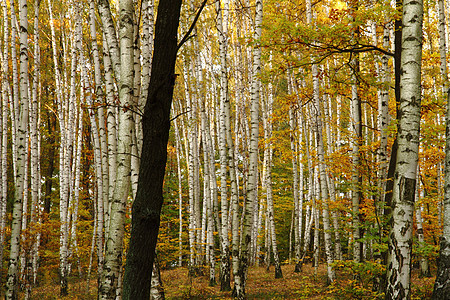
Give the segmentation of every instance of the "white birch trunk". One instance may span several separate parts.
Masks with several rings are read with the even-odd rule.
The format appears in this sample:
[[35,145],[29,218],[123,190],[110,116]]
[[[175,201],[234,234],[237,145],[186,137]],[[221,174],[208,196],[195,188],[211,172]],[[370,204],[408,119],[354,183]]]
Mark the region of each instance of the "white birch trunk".
[[204,202],[203,204],[206,209],[207,233],[206,231],[207,237],[206,243],[207,263],[208,261],[210,266],[209,271],[209,285],[211,286],[215,285],[216,281],[215,276],[215,259],[214,246],[213,233],[214,229],[212,188],[210,178],[213,176],[212,171],[210,168],[210,158],[211,154],[207,139],[208,134],[206,124],[208,121],[206,115],[205,100],[203,103],[203,108],[201,114],[202,140],[203,141],[204,169]]
[[293,219],[294,243],[295,265],[295,272],[300,272],[300,264],[299,264],[301,257],[301,242],[302,220],[302,211],[300,210],[299,199],[298,169],[297,162],[298,149],[297,145],[296,136],[297,127],[295,113],[293,106],[289,109],[290,137],[290,143],[292,155],[293,181],[293,194],[294,206]]
[[[378,175],[379,179],[379,187],[380,191],[385,191],[385,182],[387,174],[388,157],[387,152],[387,143],[388,135],[387,128],[389,120],[388,104],[389,98],[389,90],[391,79],[390,69],[389,64],[389,58],[387,55],[383,55],[381,61],[382,59],[381,73],[382,71],[382,88],[380,89],[380,93],[378,105],[378,129],[380,132],[380,147],[378,153],[379,171]],[[386,25],[383,32],[383,47],[388,50],[389,47],[389,29]]]
[[[104,218],[105,220],[109,220],[108,208],[107,210],[110,194],[110,185],[109,168],[108,161],[111,159],[109,153],[107,145],[107,138],[106,134],[104,105],[106,102],[104,98],[105,94],[102,87],[100,60],[97,39],[97,30],[95,24],[95,4],[92,0],[89,9],[90,37],[91,41],[92,53],[94,65],[94,80],[95,86],[96,104],[98,104],[98,127],[97,125],[100,151],[97,155],[101,154],[101,159],[99,156],[97,163],[101,165],[98,167],[97,172],[101,171],[101,173],[96,175],[101,177],[101,196]],[[94,114],[93,110],[90,114]],[[95,122],[95,117],[93,119]]]
[[388,262],[386,299],[409,299],[411,295],[411,283],[410,279],[411,269],[411,250],[415,187],[418,158],[421,100],[421,74],[422,40],[423,1],[417,1],[403,0],[402,31],[402,43],[400,88],[401,100],[399,109],[401,117],[398,127],[398,146],[397,161],[392,200],[393,204],[393,222],[390,234]]
[[161,279],[159,264],[157,259],[155,259],[152,270],[151,283],[150,296],[150,300],[163,300],[165,299],[165,295],[164,290]]
[[[420,190],[420,182],[418,182],[415,193],[415,199],[416,205],[415,209],[417,226],[417,238],[418,246],[421,247],[425,246],[426,244],[424,237],[423,220],[422,215],[423,207],[419,199],[424,197],[424,192]],[[428,258],[425,256],[421,255],[419,264],[420,266],[420,277],[431,277],[430,268],[429,269]],[[418,172],[419,175],[419,169]]]
[[8,270],[5,299],[18,299],[18,268],[20,248],[21,221],[22,215],[22,203],[24,192],[24,184],[26,180],[26,174],[24,174],[27,152],[26,143],[28,119],[28,103],[29,99],[28,92],[28,31],[27,4],[25,0],[20,0],[19,5],[20,27],[21,25],[20,38],[20,102],[17,108],[17,141],[14,142],[17,146],[17,161],[16,166],[17,170],[15,186],[15,191],[12,218],[11,233],[11,241],[10,256],[8,266]]
[[103,271],[100,284],[100,299],[112,299],[116,297],[119,274],[122,264],[125,208],[129,195],[130,185],[132,133],[134,124],[133,113],[135,109],[135,104],[133,92],[134,76],[134,53],[133,49],[134,31],[134,3],[130,0],[119,2],[119,12],[120,25],[119,29],[120,55],[119,96],[121,110],[119,124],[117,156],[117,171],[114,189],[114,196],[111,206],[110,219],[106,234],[106,240],[105,259]]
[[[112,65],[117,82],[120,82],[121,70],[121,47],[119,43],[114,22],[112,16],[109,1],[107,0],[99,0],[97,4],[98,10],[102,23],[103,29],[107,42],[105,49],[108,52],[112,62]],[[133,66],[133,64],[130,65]]]
[[[281,278],[283,277],[278,253],[275,229],[273,197],[272,184],[272,163],[273,149],[272,145],[273,119],[273,88],[271,82],[268,85],[268,94],[264,108],[264,114],[265,116],[263,120],[264,128],[265,154],[265,179],[264,177],[266,191],[267,209],[267,217],[269,221],[269,229],[275,266],[275,278]],[[267,249],[268,253],[269,249]]]
[[60,174],[59,178],[60,184],[60,219],[61,223],[60,234],[60,279],[61,295],[67,295],[67,237],[68,221],[67,217],[69,194],[69,169],[67,157],[69,157],[68,150],[68,146],[69,144],[67,140],[68,136],[66,132],[66,102],[63,96],[63,86],[60,73],[59,71],[55,29],[53,15],[52,4],[49,0],[48,5],[51,31],[53,54],[53,58],[55,74],[55,85],[58,110],[58,116],[60,128],[60,135],[59,166]]
[[[111,59],[107,51],[103,51],[103,58],[105,73],[106,100],[107,106],[107,121],[108,159],[109,181],[109,198],[104,200],[101,205],[105,208],[102,212],[106,217],[106,222],[107,228],[109,223],[110,209],[113,198],[113,193],[116,182],[117,172],[117,156],[118,152],[117,145],[117,139],[118,135],[117,131],[118,127],[117,124],[118,114],[116,97],[116,93],[113,81]],[[103,44],[107,43],[105,35],[103,33]]]
[[[308,202],[306,212],[305,223],[305,233],[304,250],[303,257],[305,257],[308,250],[310,246],[311,240],[311,236],[312,224],[315,218],[315,210],[314,205],[316,194],[314,176],[314,169],[312,163],[312,159],[310,151],[311,144],[312,142],[309,136],[306,121],[302,122],[303,127],[303,132],[305,140],[305,150],[307,159],[308,173],[308,193],[307,198]],[[301,115],[301,121],[306,120],[306,118]],[[301,113],[303,114],[303,110]]]
[[190,85],[188,79],[188,66],[185,66],[184,70],[185,86],[185,93],[186,101],[188,112],[188,121],[189,125],[185,127],[188,129],[187,133],[189,137],[186,141],[187,143],[186,149],[187,153],[188,175],[188,186],[189,204],[188,208],[189,232],[188,230],[189,238],[189,249],[190,247],[189,255],[190,259],[188,264],[191,272],[195,266],[196,249],[195,232],[197,227],[196,220],[194,216],[194,202],[195,204],[194,195],[194,153],[193,144],[197,144],[192,142],[193,138],[193,134],[192,131],[194,131],[190,122],[193,122],[194,117],[191,108],[191,102]]
[[15,1],[10,1],[11,27],[11,45],[12,77],[13,87],[12,92],[12,96],[10,100],[10,109],[11,129],[12,141],[14,141],[11,146],[12,150],[13,179],[14,183],[16,182],[18,166],[16,165],[18,152],[17,149],[17,145],[15,142],[17,138],[18,116],[16,110],[19,105],[19,78],[17,60],[17,49],[16,51],[18,25],[15,6]]
[[[40,140],[39,123],[40,107],[38,98],[40,86],[40,51],[39,40],[40,36],[39,32],[40,28],[39,17],[40,5],[40,1],[36,0],[34,2],[34,70],[32,99],[32,103],[31,107],[32,111],[30,121],[31,149],[31,166],[32,174],[31,187],[32,191],[31,216],[30,220],[32,225],[38,222],[38,216],[41,191],[40,158]],[[36,282],[38,267],[38,252],[40,241],[40,233],[36,233],[34,237],[32,249],[30,256],[32,261],[30,264],[30,273],[33,272],[33,281]]]
[[[333,133],[330,128],[330,124],[332,121],[331,106],[331,97],[328,95],[324,95],[324,112],[325,128],[327,139],[327,152],[331,154],[334,150],[332,145],[333,145],[335,138],[333,138]],[[338,214],[334,209],[330,211],[333,224],[335,243],[335,253],[334,258],[342,261],[341,239],[340,228]],[[326,178],[329,191],[330,202],[335,204],[336,200],[336,196],[335,181],[332,172],[329,170],[327,170]]]
[[314,109],[315,113],[315,121],[317,144],[318,165],[320,181],[320,192],[322,203],[323,224],[324,232],[324,237],[325,251],[327,263],[327,283],[330,284],[335,280],[335,273],[332,268],[332,264],[334,260],[332,249],[331,230],[328,205],[329,197],[329,193],[327,176],[325,168],[325,158],[323,136],[323,131],[320,101],[317,64],[312,66],[313,84],[314,88],[313,96],[315,101],[315,105]]
[[[351,125],[353,130],[352,147],[352,215],[353,237],[353,260],[356,262],[361,262],[362,258],[361,256],[362,244],[359,239],[361,238],[360,217],[359,207],[360,203],[362,178],[360,174],[360,148],[362,141],[362,122],[361,103],[358,90],[359,86],[358,71],[359,73],[359,54],[354,54],[350,63],[352,75],[351,76]],[[351,18],[354,22],[354,15],[358,9],[358,2],[351,2]],[[352,41],[353,41],[359,38],[359,27],[355,25],[352,25],[353,32]]]
[[[87,272],[86,285],[86,293],[89,293],[91,274],[91,273],[93,262],[93,258],[95,251],[95,246],[97,239],[97,232],[96,234],[97,228],[97,217],[94,217],[93,229],[92,233],[91,246],[89,257],[89,263]],[[96,202],[95,198],[94,200],[94,206],[93,204],[94,216],[96,216],[97,215]]]
[[139,35],[139,24],[136,24],[136,17],[133,13],[134,21],[134,35],[133,40],[134,62],[134,78],[133,89],[134,101],[136,104],[133,115],[133,120],[134,125],[132,128],[133,132],[132,133],[131,154],[131,174],[130,178],[131,184],[132,197],[134,200],[137,190],[138,181],[139,173],[139,167],[140,163],[139,159],[141,151],[142,134],[140,113],[134,113],[139,111],[139,102],[141,99],[141,95],[140,93],[142,77],[141,74],[141,65],[140,61],[141,55]]
[[257,192],[258,180],[258,151],[259,129],[259,103],[261,86],[259,77],[261,72],[261,50],[260,43],[263,14],[263,4],[261,0],[256,0],[256,9],[254,33],[253,37],[256,43],[253,49],[253,63],[250,112],[251,116],[251,132],[249,150],[249,176],[247,184],[247,200],[243,224],[241,247],[241,256],[239,272],[235,273],[235,281],[234,294],[237,299],[245,299],[245,281],[250,259],[250,246],[252,241],[251,237],[252,233],[252,226],[254,223],[254,218],[253,214],[258,212],[254,210],[258,203],[258,196]]
[[6,6],[6,0],[1,2],[3,17],[3,28],[4,32],[3,41],[3,49],[0,49],[2,57],[1,61],[2,67],[2,73],[0,74],[2,79],[1,94],[1,130],[2,134],[1,137],[0,160],[1,163],[0,168],[0,222],[0,262],[3,262],[5,238],[6,217],[7,199],[7,145],[7,129],[8,95],[9,97],[8,89],[9,87],[7,78],[7,74],[9,69],[8,64],[8,36],[9,38],[8,28],[7,5]]
[[[439,14],[439,27],[440,47],[441,69],[441,74],[443,82],[443,92],[447,100],[446,125],[446,139],[444,167],[444,176],[445,180],[444,189],[443,229],[443,232],[440,241],[440,249],[438,261],[438,268],[432,298],[433,300],[447,299],[450,292],[450,283],[448,279],[450,274],[450,185],[449,187],[450,179],[450,106],[450,92],[448,89],[448,83],[446,57],[446,38],[448,37],[445,33],[445,20],[444,1],[442,0],[438,0]],[[438,188],[440,185],[440,178],[438,178]],[[440,172],[438,172],[438,176],[440,177]],[[442,206],[439,204],[438,209]],[[440,163],[438,167],[440,170]]]
[[[317,198],[313,198],[312,211],[312,216],[314,220],[314,230],[313,251],[313,260],[314,274],[317,278],[318,273],[319,261],[319,211],[317,201],[318,196]],[[316,168],[314,168],[315,177],[314,178],[316,190],[316,195],[319,195],[319,187],[318,176]]]
[[174,121],[175,135],[177,164],[178,186],[178,212],[179,216],[178,249],[179,252],[178,257],[178,266],[181,267],[182,265],[183,257],[182,259],[183,253],[183,243],[182,239],[183,225],[183,196],[182,183],[181,162],[181,158],[182,152],[180,138],[178,122],[177,120]]
[[[228,13],[227,9],[228,4],[228,0],[223,1],[224,9],[221,8],[221,0],[216,0],[215,5],[217,20],[217,27],[219,44],[220,66],[220,101],[219,128],[219,144],[220,166],[221,188],[220,187],[221,199],[221,238],[221,254],[220,277],[221,290],[226,291],[231,289],[230,284],[230,269],[229,252],[228,225],[229,205],[227,187],[227,167],[229,163],[227,154],[233,151],[233,147],[227,143],[228,139],[228,126],[230,122],[229,117],[229,106],[227,68],[227,29]],[[230,180],[231,178],[231,168],[230,170]],[[233,214],[238,213],[233,211]]]

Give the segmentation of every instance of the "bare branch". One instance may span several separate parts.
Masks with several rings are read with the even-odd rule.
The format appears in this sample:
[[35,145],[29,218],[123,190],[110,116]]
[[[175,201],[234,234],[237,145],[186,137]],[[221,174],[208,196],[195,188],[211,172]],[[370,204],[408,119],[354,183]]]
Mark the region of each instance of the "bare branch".
[[185,34],[181,41],[180,42],[177,46],[177,50],[179,50],[182,45],[193,36],[189,35],[191,34],[199,18],[201,13],[207,2],[207,0],[204,0],[201,5],[189,29]]

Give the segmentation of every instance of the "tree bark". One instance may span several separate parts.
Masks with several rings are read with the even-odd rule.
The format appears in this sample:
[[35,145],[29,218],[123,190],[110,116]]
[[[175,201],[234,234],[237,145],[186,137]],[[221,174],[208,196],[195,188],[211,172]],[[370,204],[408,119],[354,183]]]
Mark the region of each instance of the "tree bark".
[[28,31],[27,4],[26,0],[20,0],[19,5],[20,27],[20,102],[17,107],[17,141],[15,142],[17,146],[17,161],[16,166],[17,170],[15,186],[14,200],[12,216],[10,258],[9,256],[8,270],[5,299],[18,299],[18,270],[20,245],[22,210],[22,203],[24,196],[24,188],[27,178],[27,174],[24,174],[25,166],[27,159],[27,150],[26,146],[28,118],[29,111],[28,106],[29,97],[28,92]]
[[[227,189],[227,180],[228,152],[233,150],[227,143],[227,122],[230,123],[226,110],[229,109],[228,84],[227,59],[227,40],[226,33],[227,23],[226,25],[228,12],[222,10],[220,0],[216,0],[215,5],[217,20],[217,27],[219,43],[220,65],[220,102],[219,125],[219,152],[220,156],[221,200],[221,234],[220,238],[221,248],[220,283],[222,292],[231,290],[230,281],[229,241],[228,236],[228,211],[229,205]],[[228,1],[226,0],[223,5],[228,5]],[[234,214],[239,212],[232,212]]]
[[[1,55],[2,70],[1,75],[2,84],[1,89],[1,125],[1,136],[0,163],[1,161],[0,170],[0,225],[0,262],[3,262],[6,220],[7,198],[7,187],[8,183],[7,168],[7,148],[8,134],[7,127],[8,123],[7,119],[8,105],[8,97],[10,96],[8,92],[9,88],[7,74],[9,69],[8,64],[8,40],[9,36],[8,29],[8,18],[6,1],[2,1],[1,3],[3,15],[3,26],[4,34],[3,38],[4,48],[0,50],[4,52]],[[2,270],[0,275],[3,279],[3,268],[0,268]],[[2,284],[2,280],[0,280],[0,284]]]
[[443,223],[443,232],[440,241],[440,250],[437,264],[438,268],[432,298],[434,300],[447,299],[450,292],[450,91],[448,88],[448,80],[446,60],[446,50],[445,27],[446,22],[445,15],[444,0],[438,0],[439,16],[439,42],[440,46],[441,70],[443,94],[444,94],[447,100],[446,125],[446,141],[444,167],[444,177],[445,181],[444,188],[444,200]]
[[[272,178],[272,167],[273,147],[272,143],[273,125],[273,111],[274,93],[272,84],[268,83],[268,94],[265,101],[263,99],[264,107],[264,116],[263,120],[265,148],[264,146],[265,175],[263,179],[265,181],[267,208],[267,213],[266,218],[268,218],[269,231],[272,248],[275,267],[275,278],[283,278],[279,256],[278,254],[276,237],[274,215],[273,193]],[[270,252],[269,248],[266,252]]]
[[170,114],[175,78],[174,71],[178,47],[177,42],[177,33],[181,4],[181,0],[170,0],[160,2],[158,9],[155,31],[155,42],[148,96],[142,120],[143,132],[143,144],[137,192],[132,209],[132,228],[124,279],[123,300],[129,300],[148,299],[150,291],[151,272],[153,265],[156,242],[159,229],[160,215],[163,199],[162,189],[167,157],[167,147],[170,125]]
[[108,52],[111,59],[114,72],[117,81],[119,81],[120,73],[120,64],[121,64],[119,43],[116,32],[114,21],[113,21],[110,7],[109,0],[99,0],[97,6],[98,4],[98,10],[102,23],[103,31],[108,42],[104,50]]
[[131,154],[132,134],[134,125],[133,112],[136,106],[133,92],[134,76],[134,2],[131,0],[122,0],[119,4],[119,17],[120,21],[119,34],[120,56],[119,95],[119,99],[121,107],[120,120],[119,119],[120,127],[118,135],[117,171],[110,214],[109,226],[106,233],[106,238],[105,259],[100,288],[100,299],[110,299],[115,297],[117,292],[119,275],[122,263],[124,228],[126,205],[130,192]]
[[389,251],[387,277],[386,299],[408,299],[412,296],[410,287],[412,227],[413,221],[414,199],[418,158],[420,123],[421,95],[421,74],[422,40],[423,1],[417,1],[403,0],[402,29],[402,44],[400,90],[400,113],[401,117],[398,128],[398,148],[396,169],[394,178],[393,199],[393,223],[389,238]]
[[247,196],[247,201],[245,209],[242,234],[241,239],[241,249],[239,270],[235,274],[235,284],[233,294],[237,299],[245,299],[245,282],[251,256],[250,253],[252,238],[252,229],[254,222],[254,218],[253,214],[258,212],[253,208],[257,207],[258,199],[257,189],[258,187],[258,151],[259,129],[259,109],[260,89],[261,57],[261,51],[260,42],[262,26],[263,10],[263,2],[260,0],[256,0],[256,9],[254,35],[253,36],[256,43],[253,49],[253,68],[252,75],[251,106],[250,110],[251,118],[251,131],[249,153],[249,172]]

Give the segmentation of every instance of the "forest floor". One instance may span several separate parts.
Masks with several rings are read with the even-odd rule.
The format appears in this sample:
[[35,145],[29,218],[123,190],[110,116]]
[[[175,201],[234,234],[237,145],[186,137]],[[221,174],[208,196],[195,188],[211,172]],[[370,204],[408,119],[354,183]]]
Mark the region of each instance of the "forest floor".
[[[248,299],[343,299],[347,300],[356,299],[383,299],[382,295],[378,295],[372,291],[372,279],[362,274],[359,279],[337,270],[335,285],[326,286],[326,267],[323,263],[319,266],[317,275],[314,275],[314,268],[309,264],[305,264],[301,273],[295,273],[293,265],[282,265],[283,279],[275,279],[273,267],[268,271],[263,267],[250,267],[246,288]],[[231,299],[231,292],[221,292],[219,285],[211,287],[207,275],[194,277],[190,276],[187,268],[182,267],[169,270],[163,270],[161,273],[166,299]],[[86,292],[86,281],[69,281],[69,296],[63,298],[59,296],[59,287],[56,282],[33,288],[31,299],[46,300],[60,299],[69,300],[78,299],[83,300],[96,299],[97,289],[95,280],[91,280],[89,292]],[[412,272],[412,299],[418,299],[423,300],[430,299],[435,278],[419,278],[417,269]]]
[[[265,267],[254,267],[250,268],[246,289],[248,299],[344,299],[348,300],[353,299],[374,299],[378,298],[383,299],[383,295],[378,295],[372,291],[372,283],[364,279],[354,279],[353,276],[348,276],[338,271],[335,284],[330,286],[326,286],[326,264],[321,264],[318,269],[317,275],[314,275],[314,268],[309,264],[303,266],[301,273],[295,273],[293,265],[282,265],[283,279],[275,279],[273,267],[268,271]],[[171,270],[163,271],[161,275],[165,291],[166,299],[231,299],[231,292],[221,292],[219,284],[210,288],[209,283],[208,276],[189,277],[187,268],[179,268]],[[435,279],[434,277],[426,278],[418,278],[418,274],[417,270],[413,270],[412,279],[412,299],[430,299]]]

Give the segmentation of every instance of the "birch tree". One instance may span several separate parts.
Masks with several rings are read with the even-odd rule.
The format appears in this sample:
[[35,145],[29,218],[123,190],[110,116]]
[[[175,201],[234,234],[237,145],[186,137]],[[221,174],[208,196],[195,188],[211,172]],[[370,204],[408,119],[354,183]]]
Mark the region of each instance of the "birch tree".
[[[323,219],[325,250],[327,262],[327,283],[333,283],[335,275],[331,265],[334,260],[331,241],[330,222],[328,205],[329,197],[329,192],[327,176],[325,168],[325,153],[323,133],[322,116],[320,102],[320,98],[318,66],[317,64],[312,64],[313,90],[314,106],[312,107],[314,118],[317,141],[316,143],[317,147],[317,153],[319,161],[318,165],[319,169],[320,183],[320,193],[323,206],[322,211]],[[307,24],[312,24],[311,0],[306,1]]]
[[107,229],[104,268],[101,276],[100,299],[110,299],[115,297],[117,288],[120,269],[122,262],[124,228],[125,208],[129,195],[130,186],[131,150],[133,128],[134,124],[133,113],[135,106],[133,91],[134,73],[134,51],[133,46],[134,40],[134,2],[130,0],[124,0],[119,2],[119,34],[120,56],[119,96],[119,99],[122,110],[119,121],[120,125],[118,136],[117,171],[114,189],[114,196],[111,207],[109,226]]
[[450,293],[450,283],[448,279],[450,276],[450,91],[448,86],[448,82],[446,52],[446,24],[444,2],[443,0],[438,0],[439,16],[439,39],[441,64],[440,64],[443,83],[443,94],[447,100],[446,125],[444,170],[444,178],[445,182],[444,187],[444,199],[443,222],[443,232],[440,241],[440,249],[439,253],[437,274],[432,296],[432,299],[436,300],[441,299],[446,299]]
[[[39,15],[40,5],[39,1],[35,0],[34,5],[34,30],[33,39],[34,49],[33,53],[34,59],[34,71],[32,83],[32,89],[30,107],[30,122],[29,126],[30,132],[30,166],[31,170],[30,174],[31,188],[30,227],[36,226],[38,219],[41,192],[40,145],[39,116],[40,112],[39,97],[40,65],[40,51],[39,40],[40,32]],[[32,274],[35,279],[37,275],[37,267],[39,238],[40,234],[37,232],[32,235],[31,241],[31,248],[28,254],[27,261],[27,274],[28,278],[27,283],[31,287],[27,290],[27,294],[31,292]]]
[[8,63],[8,56],[9,31],[7,9],[6,1],[2,1],[3,26],[4,34],[2,38],[3,40],[3,50],[0,46],[1,64],[1,83],[2,81],[1,90],[1,130],[2,134],[1,139],[0,160],[1,164],[0,169],[1,174],[0,187],[0,231],[0,262],[3,262],[5,234],[6,220],[7,196],[7,186],[8,182],[7,169],[7,129],[8,95],[9,97],[8,91],[9,87],[8,84],[7,75],[9,70]]
[[402,36],[401,74],[400,81],[400,117],[398,128],[398,148],[396,169],[394,179],[394,185],[392,198],[393,206],[393,222],[389,237],[389,249],[387,278],[386,299],[409,299],[411,295],[411,284],[410,280],[411,268],[411,246],[414,205],[414,198],[418,157],[420,122],[421,96],[421,74],[422,40],[423,1],[404,0],[402,20],[403,27]]
[[17,172],[16,177],[11,232],[11,244],[7,278],[5,299],[18,299],[18,268],[20,249],[21,221],[22,215],[22,203],[25,191],[24,190],[25,182],[27,179],[27,174],[24,174],[25,166],[27,159],[27,148],[25,147],[27,139],[27,130],[29,110],[28,77],[28,29],[27,4],[26,0],[20,0],[19,5],[19,14],[21,30],[20,31],[20,102],[17,108],[17,134],[15,143],[17,146],[17,160],[16,164]]
[[238,299],[245,299],[245,281],[250,259],[250,245],[252,241],[251,237],[252,233],[252,227],[254,220],[255,207],[257,207],[258,199],[257,191],[258,175],[258,151],[259,129],[259,109],[260,91],[261,57],[261,52],[260,41],[262,28],[263,10],[263,4],[261,0],[257,0],[255,4],[256,6],[253,38],[255,42],[253,50],[253,66],[252,75],[251,98],[251,106],[250,110],[251,118],[251,133],[249,149],[249,176],[247,184],[247,200],[244,217],[241,241],[241,249],[239,270],[234,273],[235,279],[235,284],[233,292],[234,296]]
[[[273,122],[273,111],[274,93],[272,84],[269,82],[267,98],[263,100],[264,108],[263,117],[265,149],[264,147],[264,165],[265,175],[263,179],[266,191],[267,211],[266,218],[268,222],[268,233],[270,236],[270,241],[272,246],[273,256],[275,264],[275,278],[283,278],[277,246],[275,229],[273,196],[272,177],[272,166],[273,148],[272,144]],[[267,256],[269,256],[270,249],[267,248]]]
[[229,205],[227,187],[227,169],[229,157],[227,155],[229,151],[233,151],[233,147],[227,144],[227,138],[228,132],[227,123],[230,124],[229,115],[229,111],[227,59],[227,34],[228,8],[229,4],[228,0],[223,1],[224,9],[221,8],[221,1],[217,0],[215,5],[217,18],[217,27],[219,44],[220,64],[221,71],[220,74],[220,95],[219,136],[220,172],[221,183],[220,187],[221,229],[221,235],[220,239],[221,245],[221,254],[220,277],[221,291],[231,290],[230,283],[230,273],[228,227],[228,209]]
[[[360,172],[360,149],[362,142],[362,130],[361,107],[361,102],[358,89],[359,89],[359,80],[358,78],[360,69],[359,54],[354,54],[355,57],[351,60],[352,78],[351,93],[352,97],[351,104],[351,112],[352,126],[354,134],[352,142],[352,205],[353,245],[353,260],[356,262],[361,262],[362,258],[362,242],[358,239],[362,238],[361,234],[360,215],[359,208],[362,195],[361,192],[362,178]],[[360,30],[358,26],[355,26],[352,39],[357,40],[360,34]],[[358,0],[351,2],[352,13],[355,14],[358,8]],[[352,20],[356,18],[352,15]]]

